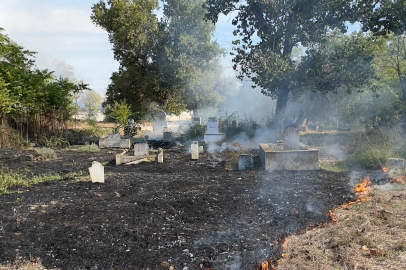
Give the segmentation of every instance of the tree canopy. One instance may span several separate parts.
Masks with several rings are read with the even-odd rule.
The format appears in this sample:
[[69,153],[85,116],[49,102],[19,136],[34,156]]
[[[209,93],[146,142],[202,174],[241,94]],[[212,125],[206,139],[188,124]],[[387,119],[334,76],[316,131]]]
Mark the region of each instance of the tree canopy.
[[126,100],[131,107],[132,111],[141,116],[147,111],[150,103],[155,102],[165,111],[173,113],[179,113],[186,108],[192,109],[197,103],[192,101],[197,96],[189,90],[195,88],[201,77],[212,64],[214,59],[221,53],[219,45],[210,39],[215,28],[211,23],[204,21],[203,0],[173,0],[163,1],[163,16],[159,20],[154,12],[158,7],[158,2],[153,0],[136,1],[122,0],[111,0],[107,1],[101,1],[93,6],[92,21],[107,31],[114,50],[115,59],[120,62],[119,70],[111,75],[111,83],[107,90],[107,98],[103,107],[112,106],[115,101]]

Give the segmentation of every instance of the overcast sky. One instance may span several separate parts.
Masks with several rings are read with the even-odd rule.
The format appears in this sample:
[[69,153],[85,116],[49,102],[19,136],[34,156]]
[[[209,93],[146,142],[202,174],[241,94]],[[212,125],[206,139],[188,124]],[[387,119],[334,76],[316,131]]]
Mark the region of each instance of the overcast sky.
[[[0,0],[0,27],[5,29],[4,33],[20,45],[29,50],[39,52],[36,56],[37,67],[55,70],[55,61],[61,61],[73,66],[76,78],[82,80],[99,93],[103,95],[108,84],[111,73],[117,70],[119,65],[113,58],[112,47],[108,40],[107,33],[93,24],[90,19],[92,5],[99,0]],[[221,45],[229,51],[231,47],[232,33],[231,19],[223,17],[218,25],[215,37]],[[226,60],[225,65],[232,66]]]

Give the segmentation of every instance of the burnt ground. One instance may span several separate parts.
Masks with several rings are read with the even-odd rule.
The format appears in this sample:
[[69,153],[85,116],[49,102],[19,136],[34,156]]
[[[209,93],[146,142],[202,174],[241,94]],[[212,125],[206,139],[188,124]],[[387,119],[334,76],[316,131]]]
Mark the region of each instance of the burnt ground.
[[[40,258],[45,267],[64,269],[168,269],[171,265],[176,269],[254,269],[258,262],[280,258],[280,243],[285,236],[330,220],[328,210],[352,199],[352,186],[348,173],[335,173],[321,170],[300,172],[286,171],[270,172],[260,171],[232,171],[224,169],[224,161],[220,161],[205,153],[198,161],[192,161],[182,148],[165,149],[165,162],[161,164],[154,162],[128,166],[124,165],[116,166],[114,162],[114,152],[106,150],[96,153],[79,153],[71,150],[57,151],[58,159],[49,161],[32,161],[31,155],[36,155],[34,151],[0,150],[0,167],[5,166],[15,171],[28,171],[34,174],[57,173],[64,175],[70,172],[83,171],[86,175],[93,159],[105,164],[106,183],[102,184],[93,184],[87,181],[69,180],[39,184],[29,188],[18,188],[22,193],[0,196],[0,264],[12,263],[17,257],[28,258]],[[20,225],[16,221],[14,208],[21,219]]]

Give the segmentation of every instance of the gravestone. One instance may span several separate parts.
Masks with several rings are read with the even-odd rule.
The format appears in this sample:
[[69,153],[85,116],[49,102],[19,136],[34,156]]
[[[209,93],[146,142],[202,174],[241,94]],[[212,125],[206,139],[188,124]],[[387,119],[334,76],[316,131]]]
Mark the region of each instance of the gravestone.
[[198,147],[199,151],[197,152],[201,153],[204,153],[204,146],[200,146]]
[[163,139],[166,140],[172,140],[172,132],[163,132]]
[[291,150],[299,150],[299,131],[295,128],[287,128],[284,132],[284,151]]
[[137,143],[135,144],[134,145],[134,156],[140,156],[149,155],[149,150],[148,143]]
[[199,157],[199,151],[198,147],[199,149],[198,142],[196,141],[192,141],[191,148],[191,155],[193,160],[197,160]]
[[199,125],[203,124],[201,122],[201,117],[197,116],[193,117],[192,118],[192,125]]
[[158,152],[157,159],[158,163],[163,163],[163,150],[162,148],[158,148]]
[[91,167],[89,167],[89,171],[92,183],[104,183],[104,168],[102,164],[96,161],[93,161]]
[[205,134],[204,135],[204,140],[208,142],[215,142],[223,140],[225,138],[225,134],[219,132],[219,128],[218,127],[219,125],[217,120],[216,117],[209,117],[208,120],[207,125],[207,129]]
[[254,167],[254,162],[253,155],[247,154],[245,155],[240,155],[238,159],[238,170],[244,170],[249,169]]

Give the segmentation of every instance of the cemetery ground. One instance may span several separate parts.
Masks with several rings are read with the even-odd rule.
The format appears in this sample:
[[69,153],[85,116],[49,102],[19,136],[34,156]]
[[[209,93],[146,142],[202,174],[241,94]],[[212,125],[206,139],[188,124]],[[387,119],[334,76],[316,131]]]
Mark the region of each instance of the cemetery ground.
[[[20,186],[9,189],[10,195],[0,195],[0,269],[14,269],[20,267],[22,262],[48,269],[173,269],[242,269],[255,269],[259,263],[284,258],[281,263],[281,269],[294,269],[284,265],[284,260],[299,260],[293,265],[307,265],[313,261],[322,262],[324,266],[309,269],[334,269],[338,265],[343,269],[363,269],[362,264],[374,265],[374,260],[383,261],[397,260],[396,265],[405,265],[405,239],[400,232],[388,231],[393,221],[404,231],[405,217],[404,189],[379,193],[387,196],[338,210],[338,222],[299,236],[304,238],[285,241],[287,236],[333,221],[327,211],[355,199],[353,188],[357,181],[361,182],[366,173],[370,173],[372,182],[381,184],[388,181],[382,172],[363,172],[350,180],[349,172],[334,172],[323,170],[294,172],[290,171],[265,172],[260,170],[240,171],[226,169],[228,163],[227,156],[201,154],[199,160],[192,160],[186,148],[176,146],[165,149],[164,163],[151,162],[134,165],[115,165],[114,157],[118,151],[104,149],[97,153],[79,152],[74,149],[56,151],[56,159],[42,160],[34,150],[0,150],[1,173],[18,172],[29,178],[39,175],[49,174],[58,175],[60,180],[36,184],[29,187]],[[95,160],[105,165],[105,184],[89,182],[88,169]],[[349,260],[350,254],[341,252],[347,248],[356,249],[358,244],[362,255],[357,261]],[[387,231],[396,236],[387,248],[379,247]],[[372,239],[371,233],[378,233],[381,227],[381,236]],[[343,226],[349,228],[349,235],[344,234]],[[317,240],[318,231],[325,240]],[[336,233],[323,232],[329,228]],[[370,250],[374,250],[380,255],[376,256]],[[367,210],[375,214],[369,216]]]

